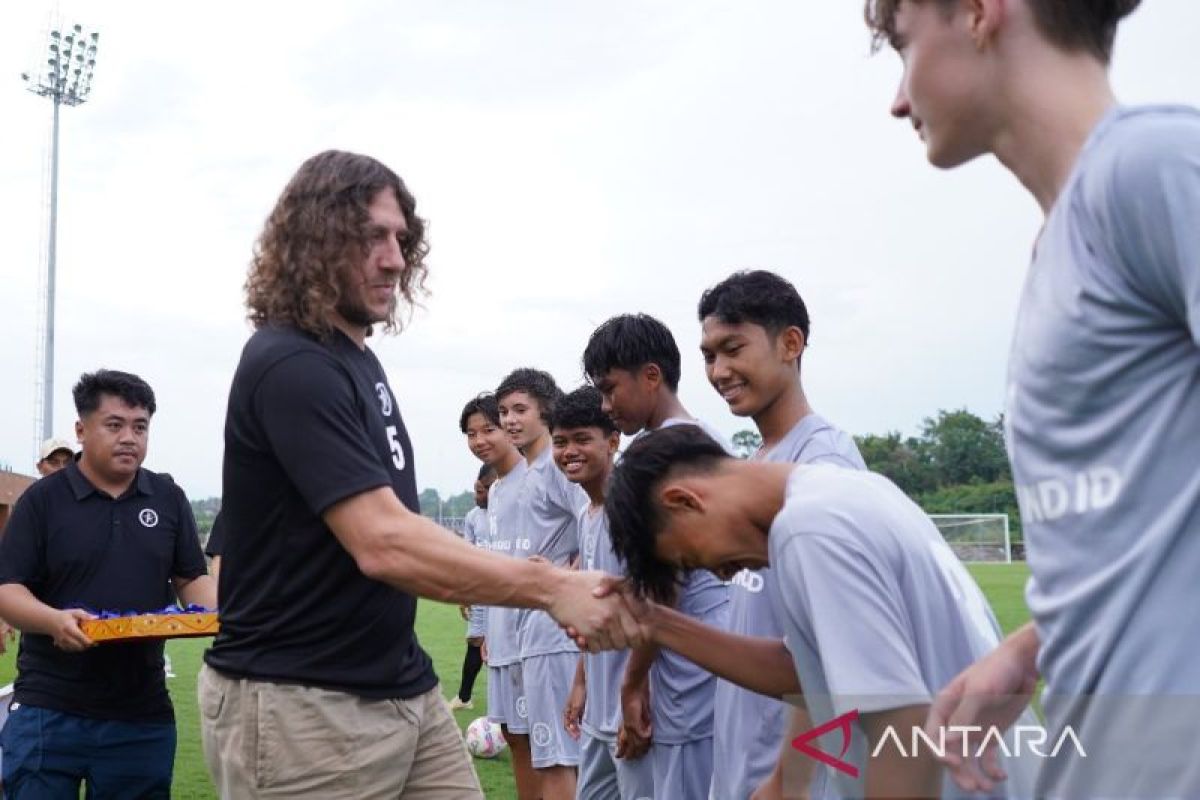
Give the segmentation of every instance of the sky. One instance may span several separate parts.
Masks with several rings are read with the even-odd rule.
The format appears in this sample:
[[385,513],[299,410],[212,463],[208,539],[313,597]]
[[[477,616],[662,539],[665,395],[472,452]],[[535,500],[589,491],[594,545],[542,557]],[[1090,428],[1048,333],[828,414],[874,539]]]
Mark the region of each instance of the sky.
[[[372,337],[413,439],[419,485],[448,494],[468,487],[477,468],[456,426],[462,403],[519,365],[546,368],[567,390],[581,383],[580,355],[592,328],[616,313],[646,311],[670,325],[684,355],[681,398],[689,410],[729,434],[752,425],[731,415],[704,378],[695,309],[701,291],[740,267],[773,269],[797,284],[812,316],[811,346],[804,358],[803,382],[816,411],[851,433],[913,432],[939,409],[967,408],[989,419],[1001,412],[1007,354],[1018,295],[1041,215],[1030,196],[991,158],[945,173],[930,167],[910,126],[887,116],[901,66],[890,51],[872,56],[857,0],[613,0],[601,3],[530,0],[355,0],[318,6],[265,2],[62,2],[0,3],[0,382],[0,464],[33,472],[40,277],[45,254],[50,103],[28,92],[19,76],[43,61],[47,27],[55,18],[101,32],[92,96],[85,105],[62,110],[54,430],[73,439],[70,388],[82,372],[106,367],[139,373],[158,397],[146,467],[171,474],[195,498],[219,495],[225,403],[233,370],[249,332],[241,291],[254,240],[286,181],[305,158],[328,147],[369,153],[395,169],[410,186],[430,227],[430,295],[399,337]],[[1147,0],[1120,30],[1112,74],[1121,101],[1200,103],[1200,5],[1192,0]]]

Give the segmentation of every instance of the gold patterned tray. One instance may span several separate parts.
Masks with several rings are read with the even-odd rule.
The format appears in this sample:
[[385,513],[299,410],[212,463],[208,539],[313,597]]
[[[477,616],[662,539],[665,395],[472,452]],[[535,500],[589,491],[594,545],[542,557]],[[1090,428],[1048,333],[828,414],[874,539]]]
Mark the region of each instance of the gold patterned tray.
[[219,631],[218,616],[216,612],[197,613],[145,614],[88,620],[81,623],[82,631],[95,642],[122,640],[179,638],[213,636]]

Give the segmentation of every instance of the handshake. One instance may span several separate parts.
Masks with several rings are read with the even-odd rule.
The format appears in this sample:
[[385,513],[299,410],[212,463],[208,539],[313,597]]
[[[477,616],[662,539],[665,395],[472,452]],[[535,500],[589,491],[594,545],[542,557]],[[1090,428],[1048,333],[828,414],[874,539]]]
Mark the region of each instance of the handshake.
[[591,652],[634,648],[653,643],[656,605],[636,595],[624,580],[601,572],[560,571],[555,578],[560,582],[554,588],[551,601],[546,610],[581,649]]

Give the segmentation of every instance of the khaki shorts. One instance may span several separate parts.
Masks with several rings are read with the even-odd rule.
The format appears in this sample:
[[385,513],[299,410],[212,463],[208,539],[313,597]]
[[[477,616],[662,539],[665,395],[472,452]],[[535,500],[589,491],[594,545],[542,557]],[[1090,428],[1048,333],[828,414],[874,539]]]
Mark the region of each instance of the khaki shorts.
[[482,800],[483,794],[458,728],[437,688],[410,700],[370,700],[346,693],[305,686],[228,678],[205,664],[199,674],[198,691],[205,759],[220,796],[232,800],[248,798],[321,798],[325,800]]

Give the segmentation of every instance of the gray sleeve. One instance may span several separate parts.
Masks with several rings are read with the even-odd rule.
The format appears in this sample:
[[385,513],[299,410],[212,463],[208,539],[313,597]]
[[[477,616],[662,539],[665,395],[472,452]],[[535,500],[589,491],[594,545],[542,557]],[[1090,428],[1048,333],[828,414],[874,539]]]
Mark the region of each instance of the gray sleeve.
[[1125,278],[1143,295],[1188,330],[1193,341],[1200,346],[1200,121],[1191,115],[1181,114],[1138,127],[1113,157],[1107,175],[1105,216]]
[[843,701],[866,713],[914,704],[914,699],[929,697],[920,671],[905,601],[893,575],[855,543],[843,537],[807,533],[793,538],[781,549],[776,567],[780,595],[787,612],[809,635],[827,682],[833,705],[841,714]]

